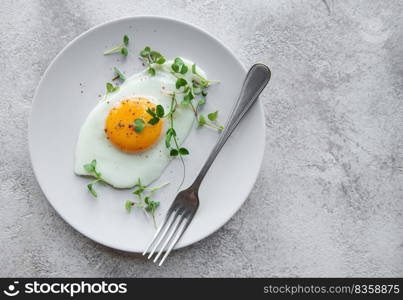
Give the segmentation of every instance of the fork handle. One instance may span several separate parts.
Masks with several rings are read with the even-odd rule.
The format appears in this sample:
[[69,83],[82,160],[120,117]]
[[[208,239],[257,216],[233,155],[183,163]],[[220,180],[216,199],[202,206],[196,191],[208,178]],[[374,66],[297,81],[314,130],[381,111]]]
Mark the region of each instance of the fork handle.
[[256,64],[251,67],[246,76],[238,99],[217,142],[204,165],[195,180],[191,187],[197,191],[202,181],[213,162],[227,140],[241,120],[257,100],[260,94],[266,86],[270,79],[271,75],[270,69],[265,64]]

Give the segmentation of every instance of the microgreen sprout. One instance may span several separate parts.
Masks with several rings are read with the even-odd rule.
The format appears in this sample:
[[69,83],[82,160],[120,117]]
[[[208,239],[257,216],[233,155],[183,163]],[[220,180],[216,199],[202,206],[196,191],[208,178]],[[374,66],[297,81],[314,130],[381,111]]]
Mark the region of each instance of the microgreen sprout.
[[114,67],[113,70],[114,70],[115,76],[112,80],[116,80],[118,79],[122,81],[123,83],[126,79],[126,78],[124,74],[116,67]]
[[133,123],[134,129],[135,132],[137,133],[141,133],[143,131],[146,124],[144,120],[139,118],[138,118],[136,119],[135,119]]
[[106,83],[106,92],[104,97],[104,101],[108,96],[109,94],[114,92],[118,90],[119,88],[119,86],[115,86],[111,83],[107,82],[109,83]]
[[136,133],[141,133],[148,124],[153,125],[157,124],[160,120],[160,119],[164,117],[164,109],[162,105],[157,105],[155,110],[149,108],[148,107],[146,111],[149,115],[153,116],[152,117],[146,124],[144,120],[139,118],[135,119],[133,123],[133,127]]
[[171,67],[174,73],[178,73],[183,75],[187,73],[188,69],[188,67],[180,57],[176,57],[174,60],[173,65],[172,63]]
[[160,204],[160,203],[151,199],[154,193],[170,183],[166,183],[158,187],[149,187],[142,185],[140,178],[139,178],[137,183],[136,188],[132,193],[137,196],[140,201],[136,202],[129,200],[125,201],[125,209],[130,213],[133,206],[136,206],[143,209],[146,214],[151,216],[153,220],[154,225],[156,228],[155,213]]
[[[171,94],[184,94],[181,104],[186,105],[190,105],[192,108],[196,118],[198,121],[198,127],[208,126],[217,130],[222,131],[224,127],[217,123],[218,111],[209,114],[207,118],[199,113],[200,106],[206,103],[207,89],[210,84],[217,81],[208,80],[198,73],[195,64],[192,65],[192,72],[195,76],[191,84],[184,78],[180,77],[182,70],[186,65],[184,64],[183,60],[177,57],[171,67],[173,70],[172,74],[177,77],[175,85],[177,91]],[[198,98],[197,104],[195,106],[192,100]],[[178,154],[180,151],[172,151],[172,154]],[[187,67],[185,69],[187,72]],[[210,120],[211,122],[207,121]]]
[[144,64],[148,66],[148,73],[153,77],[156,73],[155,64],[160,65],[164,64],[166,60],[164,56],[163,56],[158,52],[154,50],[153,50],[148,46],[146,46],[140,53],[140,58],[143,62]]
[[128,36],[124,34],[122,43],[115,47],[104,52],[104,53],[102,54],[107,55],[115,53],[120,53],[125,56],[129,55],[128,54],[128,50],[126,47],[128,46],[129,40]]
[[148,122],[148,124],[153,125],[157,124],[161,118],[163,118],[165,113],[162,105],[157,105],[155,111],[149,108],[146,111],[148,114],[152,116],[152,117]]
[[186,170],[185,169],[185,164],[182,156],[188,155],[189,153],[188,149],[179,146],[179,143],[176,132],[174,128],[174,114],[176,110],[177,104],[176,93],[172,94],[170,109],[166,116],[169,121],[168,128],[166,132],[165,142],[166,148],[170,149],[170,156],[175,157],[179,156],[183,167],[183,175],[181,183],[178,188],[180,188],[184,182]]
[[95,197],[97,197],[97,193],[94,188],[94,185],[98,182],[104,182],[104,181],[101,176],[101,173],[96,170],[96,165],[97,163],[95,159],[88,164],[85,164],[84,167],[85,170],[91,175],[95,177],[95,180],[89,184],[88,183],[87,187],[91,194]]
[[[214,111],[216,112],[209,113],[207,116],[208,120],[212,121],[210,122],[208,122],[203,114],[199,114],[198,121],[198,127],[208,126],[215,129],[219,131],[221,131],[225,128],[223,126],[218,124],[217,121],[218,115],[218,111]],[[212,122],[214,123],[211,123]]]
[[188,155],[189,151],[185,148],[184,147],[180,147],[179,144],[176,132],[174,128],[174,120],[173,115],[176,109],[177,102],[176,101],[176,94],[173,94],[171,101],[171,105],[170,110],[167,115],[167,116],[169,120],[169,127],[166,133],[166,137],[165,142],[167,148],[170,149],[170,156],[177,156]]

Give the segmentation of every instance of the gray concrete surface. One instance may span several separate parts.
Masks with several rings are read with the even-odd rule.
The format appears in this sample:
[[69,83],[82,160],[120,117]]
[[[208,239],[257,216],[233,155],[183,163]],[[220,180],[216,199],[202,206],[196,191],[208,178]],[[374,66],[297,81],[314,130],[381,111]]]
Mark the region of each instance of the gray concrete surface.
[[[284,0],[212,1],[207,0],[173,1],[42,1],[2,0],[0,10],[0,128],[1,132],[0,181],[0,276],[206,276],[403,276],[403,1],[288,1]],[[224,42],[247,65],[260,61],[268,64],[273,72],[271,86],[263,93],[267,123],[267,147],[262,171],[254,189],[246,203],[231,221],[210,237],[192,246],[174,253],[163,269],[146,262],[139,256],[115,251],[99,245],[77,233],[58,216],[45,199],[33,175],[27,148],[27,123],[35,88],[51,60],[75,36],[97,24],[120,17],[142,14],[167,16],[190,22],[206,30]]]

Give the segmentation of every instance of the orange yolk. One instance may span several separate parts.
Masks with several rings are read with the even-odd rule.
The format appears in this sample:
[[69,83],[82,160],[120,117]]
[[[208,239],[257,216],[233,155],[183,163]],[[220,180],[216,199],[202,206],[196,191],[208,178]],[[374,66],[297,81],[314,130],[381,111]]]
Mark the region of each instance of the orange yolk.
[[[156,107],[155,103],[145,98],[139,97],[134,98],[129,98],[121,101],[111,109],[106,120],[105,131],[106,136],[110,141],[111,143],[121,150],[127,152],[138,152],[148,149],[156,143],[160,137],[163,126],[163,118],[155,125],[146,124],[153,117],[145,111],[149,108],[155,112]],[[136,133],[133,122],[137,119],[142,119],[146,123],[142,132]]]

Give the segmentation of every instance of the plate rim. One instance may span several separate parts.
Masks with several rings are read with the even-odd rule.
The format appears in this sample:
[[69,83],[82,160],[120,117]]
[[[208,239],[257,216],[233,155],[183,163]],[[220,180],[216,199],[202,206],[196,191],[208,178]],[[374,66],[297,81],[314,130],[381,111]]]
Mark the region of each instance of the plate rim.
[[[118,18],[98,24],[86,30],[74,38],[63,47],[50,62],[41,76],[32,99],[28,123],[28,148],[29,156],[33,172],[37,183],[48,202],[59,217],[76,231],[87,238],[106,247],[130,253],[140,253],[143,251],[137,251],[118,246],[108,242],[102,241],[97,238],[92,236],[86,232],[85,233],[67,220],[62,212],[57,209],[49,198],[45,187],[38,179],[38,175],[33,158],[33,139],[32,135],[33,113],[34,108],[40,90],[48,73],[62,54],[75,43],[93,31],[112,24],[128,20],[139,19],[149,19],[162,20],[176,23],[182,26],[189,27],[206,35],[217,43],[230,55],[234,58],[241,67],[246,75],[247,70],[243,64],[227,46],[207,31],[191,23],[170,17],[154,15],[136,15]],[[224,226],[227,222],[231,220],[245,203],[252,191],[261,172],[263,160],[265,154],[266,138],[266,130],[263,130],[263,150],[259,160],[259,167],[253,179],[253,183],[247,190],[247,195],[227,218],[223,218],[219,225],[212,229],[208,230],[198,238],[178,246],[177,244],[174,248],[176,250],[190,246],[210,236]],[[259,107],[259,112],[262,118],[262,122],[261,126],[265,127],[265,121],[264,106],[260,98],[257,100]]]

